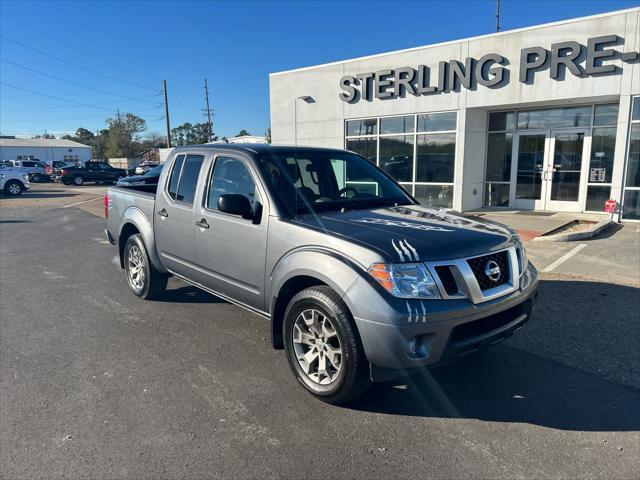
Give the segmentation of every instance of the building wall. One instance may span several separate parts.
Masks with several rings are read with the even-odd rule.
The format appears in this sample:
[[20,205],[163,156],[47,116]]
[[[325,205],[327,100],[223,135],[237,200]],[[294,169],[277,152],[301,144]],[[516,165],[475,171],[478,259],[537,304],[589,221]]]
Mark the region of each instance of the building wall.
[[[533,74],[533,80],[523,84],[519,79],[521,48],[540,47],[550,50],[553,43],[573,41],[586,46],[588,39],[608,35],[618,35],[620,44],[610,47],[621,53],[640,51],[640,8],[628,10],[489,35],[461,41],[457,41],[274,74],[270,75],[270,98],[272,139],[274,144],[296,144],[344,148],[344,119],[361,118],[455,110],[459,111],[456,157],[454,208],[466,210],[482,206],[486,139],[486,119],[489,111],[516,106],[523,108],[551,105],[567,105],[620,100],[617,146],[615,157],[613,194],[619,195],[623,172],[631,97],[640,93],[640,64],[636,61],[623,61],[620,57],[605,62],[619,68],[615,74],[575,76],[561,67],[559,78],[550,78],[549,61]],[[437,78],[439,61],[457,60],[463,63],[468,56],[478,59],[489,53],[496,53],[508,59],[508,82],[496,89],[480,85],[421,96],[406,95],[396,98],[361,100],[348,104],[339,98],[341,91],[339,83],[342,76],[422,65],[430,67],[432,80]],[[310,95],[315,102],[311,104],[296,98]]]
[[0,160],[16,160],[18,155],[33,155],[34,158],[44,162],[63,161],[65,155],[78,155],[78,161],[88,161],[92,159],[92,147],[77,147],[73,148],[63,147],[24,147],[0,146]]

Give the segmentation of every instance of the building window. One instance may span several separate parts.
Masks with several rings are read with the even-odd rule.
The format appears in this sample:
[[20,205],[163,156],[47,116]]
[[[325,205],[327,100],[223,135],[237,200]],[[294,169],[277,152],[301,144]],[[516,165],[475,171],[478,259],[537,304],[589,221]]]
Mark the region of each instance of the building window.
[[614,157],[615,151],[616,135],[619,106],[618,104],[595,105],[594,112],[594,127],[592,131],[592,140],[587,183],[587,196],[585,206],[585,211],[603,212],[604,204],[610,197]]
[[623,220],[640,220],[640,97],[634,97],[629,138],[628,153],[626,169],[626,176],[623,205]]
[[457,116],[457,112],[440,112],[423,114],[352,120],[345,121],[345,145],[347,149],[355,152],[370,160],[396,179],[400,183],[422,203],[432,206],[451,209],[453,202]]
[[35,159],[34,155],[17,155],[16,158],[16,160],[26,160],[26,161]]
[[347,136],[376,135],[378,130],[377,127],[377,119],[362,119],[360,120],[354,120],[346,122],[346,132]]
[[348,139],[346,142],[346,149],[357,153],[366,158],[373,163],[377,164],[377,137],[367,137],[365,138]]
[[542,109],[517,112],[517,130],[548,128],[560,128],[590,126],[591,120],[592,106],[580,106],[578,107],[565,107],[549,109]]
[[414,140],[414,135],[406,135],[402,136],[386,136],[380,138],[380,153],[379,166],[399,182],[412,182],[413,178]]
[[72,162],[77,161],[79,160],[78,155],[64,155],[63,157],[63,161],[68,162]]

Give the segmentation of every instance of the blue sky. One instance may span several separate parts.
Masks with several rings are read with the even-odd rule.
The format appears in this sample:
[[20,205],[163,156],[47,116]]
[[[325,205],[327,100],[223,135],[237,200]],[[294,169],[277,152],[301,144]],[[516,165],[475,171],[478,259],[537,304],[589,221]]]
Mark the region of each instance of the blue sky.
[[[59,135],[84,127],[94,131],[104,127],[104,119],[119,111],[139,114],[149,122],[145,135],[153,132],[164,133],[161,87],[164,78],[168,83],[171,126],[204,121],[204,77],[208,78],[215,133],[231,137],[243,128],[254,134],[263,134],[269,124],[268,73],[493,32],[495,0],[453,1],[340,1],[180,2],[174,1],[112,2],[36,2],[3,0],[0,4],[0,133],[23,135],[42,133],[45,129]],[[501,21],[504,30],[638,6],[640,0],[546,0],[528,1],[502,0]]]

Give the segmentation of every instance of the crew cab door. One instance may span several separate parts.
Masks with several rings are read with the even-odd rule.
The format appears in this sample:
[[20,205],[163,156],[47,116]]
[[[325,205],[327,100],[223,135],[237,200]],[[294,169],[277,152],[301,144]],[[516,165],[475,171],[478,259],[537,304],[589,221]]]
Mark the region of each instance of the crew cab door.
[[[243,156],[225,153],[216,155],[207,172],[207,179],[200,205],[196,212],[195,247],[198,270],[198,282],[212,290],[257,310],[264,311],[265,263],[267,236],[268,212],[267,197],[257,174],[249,160]],[[247,219],[218,211],[218,198],[224,194],[240,194],[247,197],[253,208],[254,219]]]
[[195,255],[194,250],[194,232],[195,228],[194,211],[194,201],[198,187],[198,180],[201,168],[207,152],[192,151],[187,154],[180,154],[176,155],[169,166],[164,182],[160,184],[156,196],[153,224],[157,251],[165,267],[174,273],[192,279],[196,270],[194,266]]

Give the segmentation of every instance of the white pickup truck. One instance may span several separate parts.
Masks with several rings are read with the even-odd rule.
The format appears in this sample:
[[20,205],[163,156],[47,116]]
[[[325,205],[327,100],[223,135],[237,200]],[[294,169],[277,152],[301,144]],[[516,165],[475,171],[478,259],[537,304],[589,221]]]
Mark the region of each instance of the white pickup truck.
[[17,196],[28,190],[30,187],[29,175],[23,171],[9,167],[0,168],[0,191],[8,195]]

